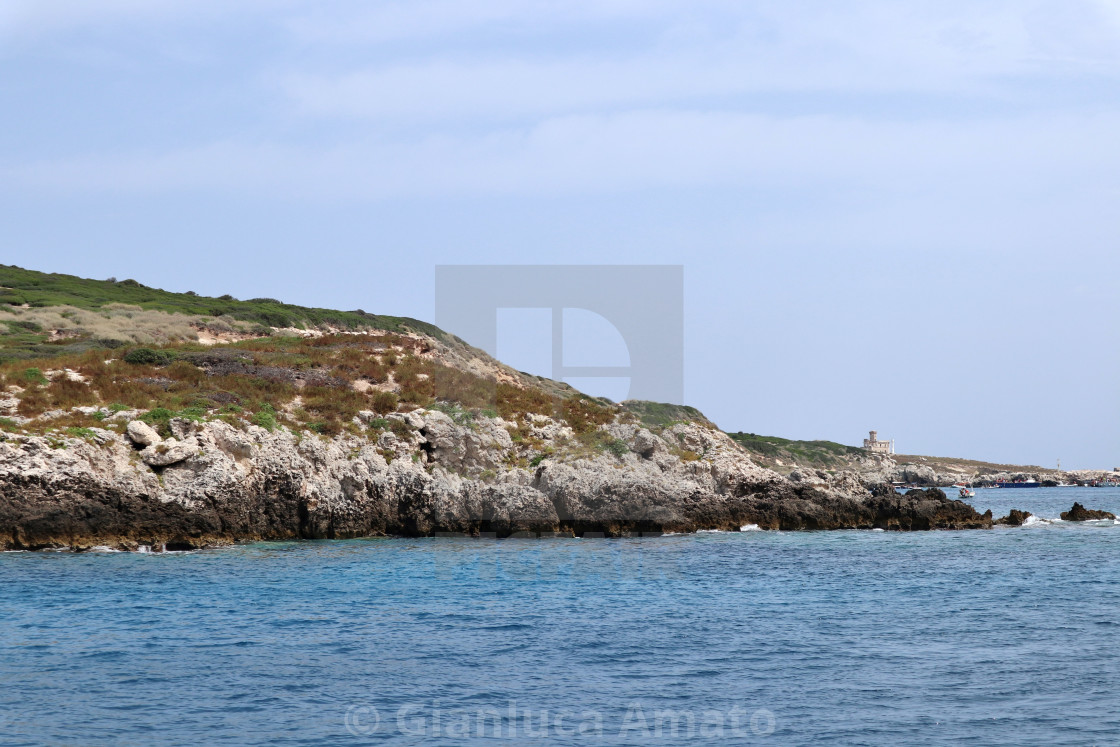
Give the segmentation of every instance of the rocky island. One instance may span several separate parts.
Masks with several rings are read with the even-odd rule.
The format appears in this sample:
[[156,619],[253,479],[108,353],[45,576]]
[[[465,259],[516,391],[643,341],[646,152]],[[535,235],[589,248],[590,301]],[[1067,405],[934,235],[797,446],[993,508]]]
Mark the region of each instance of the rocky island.
[[0,265],[0,548],[188,549],[247,540],[448,534],[612,536],[698,530],[875,528],[901,530],[991,528],[994,519],[934,489],[895,493],[887,476],[873,471],[799,469],[786,476],[755,462],[749,450],[692,408],[642,402],[615,403],[585,395],[564,384],[519,372],[431,325],[411,319],[298,307],[263,298],[250,301],[164,292],[132,281],[94,281]]

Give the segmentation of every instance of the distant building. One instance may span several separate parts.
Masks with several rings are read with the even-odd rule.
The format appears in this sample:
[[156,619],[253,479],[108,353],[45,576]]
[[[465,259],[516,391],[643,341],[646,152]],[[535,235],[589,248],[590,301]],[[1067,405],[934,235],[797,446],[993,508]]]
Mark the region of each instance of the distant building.
[[886,441],[880,441],[877,437],[877,431],[872,430],[870,433],[870,438],[864,439],[863,444],[863,448],[874,453],[889,454],[895,454],[894,440]]

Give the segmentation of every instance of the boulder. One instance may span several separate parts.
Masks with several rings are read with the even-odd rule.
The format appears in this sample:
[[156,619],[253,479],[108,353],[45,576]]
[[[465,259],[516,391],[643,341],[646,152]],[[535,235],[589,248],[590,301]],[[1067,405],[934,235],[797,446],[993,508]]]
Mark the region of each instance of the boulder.
[[193,439],[181,442],[172,437],[166,440],[147,447],[140,454],[142,461],[152,467],[162,467],[181,462],[198,453],[199,447],[197,441]]
[[162,440],[158,433],[148,424],[138,420],[131,420],[127,426],[127,434],[129,439],[138,446],[147,447],[158,443]]

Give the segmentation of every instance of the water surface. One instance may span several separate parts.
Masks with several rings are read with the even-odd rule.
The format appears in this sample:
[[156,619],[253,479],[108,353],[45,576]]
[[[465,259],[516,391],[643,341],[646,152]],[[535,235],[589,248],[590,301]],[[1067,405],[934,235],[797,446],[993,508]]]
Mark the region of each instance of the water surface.
[[[983,531],[904,533],[866,531],[709,533],[628,540],[535,540],[389,539],[258,544],[184,554],[0,553],[0,745],[464,744],[496,741],[521,744],[806,744],[823,742],[876,745],[946,743],[1009,744],[1113,744],[1118,742],[1120,525],[1038,522],[1026,527]],[[975,505],[1001,515],[1013,506],[1053,519],[1075,501],[1120,514],[1120,489],[978,490]]]

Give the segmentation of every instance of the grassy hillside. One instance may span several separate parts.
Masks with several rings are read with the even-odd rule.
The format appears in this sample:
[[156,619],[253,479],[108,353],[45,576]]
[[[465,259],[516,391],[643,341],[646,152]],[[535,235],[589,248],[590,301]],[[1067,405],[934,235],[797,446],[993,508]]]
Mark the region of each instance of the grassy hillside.
[[[242,301],[166,292],[131,281],[95,281],[0,266],[0,440],[38,433],[55,439],[63,449],[66,437],[98,439],[98,429],[123,430],[128,418],[139,418],[166,432],[172,419],[221,420],[238,427],[251,425],[331,436],[346,432],[377,439],[383,431],[405,428],[406,419],[391,416],[418,408],[441,409],[459,424],[471,426],[479,417],[503,418],[520,453],[516,465],[528,468],[551,453],[535,435],[536,416],[555,418],[572,427],[571,453],[617,450],[620,445],[597,427],[618,420],[637,421],[639,417],[608,401],[586,396],[562,383],[518,373],[432,325],[405,318],[299,307],[268,299]],[[305,328],[302,336],[286,328]]]
[[643,425],[649,428],[665,428],[676,423],[695,422],[715,427],[700,411],[693,407],[646,401],[632,400],[622,403],[622,407],[629,412],[637,416]]
[[149,287],[134,280],[90,280],[69,275],[43,273],[0,264],[0,359],[49,357],[103,347],[118,347],[121,342],[162,342],[197,339],[197,329],[210,329],[219,334],[267,336],[272,328],[330,328],[348,330],[368,329],[395,332],[411,331],[442,337],[443,333],[432,324],[408,318],[370,314],[363,311],[338,311],[297,306],[266,298],[239,300],[227,295],[215,298],[189,293],[175,293]]
[[867,455],[863,449],[828,441],[799,441],[770,436],[761,436],[751,433],[735,432],[728,435],[747,450],[761,464],[788,473],[793,466],[801,466],[822,469],[849,469],[861,457]]

